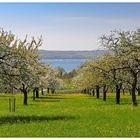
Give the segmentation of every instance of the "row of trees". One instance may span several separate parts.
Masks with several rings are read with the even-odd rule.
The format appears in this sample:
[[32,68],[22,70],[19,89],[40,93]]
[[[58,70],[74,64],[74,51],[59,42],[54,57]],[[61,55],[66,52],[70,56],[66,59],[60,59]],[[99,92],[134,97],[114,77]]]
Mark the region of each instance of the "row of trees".
[[[99,91],[102,86],[103,92],[103,99],[106,100],[106,94],[109,88],[111,89],[115,88],[116,92],[116,103],[119,104],[120,102],[120,93],[121,89],[130,90],[132,97],[132,103],[134,106],[137,105],[136,97],[135,93],[136,89],[140,95],[140,29],[131,32],[117,31],[113,31],[109,36],[105,36],[105,35],[101,37],[101,43],[105,48],[109,49],[111,53],[105,55],[93,61],[90,61],[85,64],[79,69],[72,72],[68,74],[64,72],[64,70],[60,68],[56,69],[53,69],[48,65],[41,63],[38,53],[38,49],[42,44],[42,38],[34,39],[33,37],[31,41],[27,41],[27,36],[23,41],[16,38],[15,35],[10,32],[7,32],[0,28],[0,88],[11,89],[16,89],[17,91],[21,91],[24,95],[24,104],[27,105],[27,95],[31,90],[39,92],[38,91],[39,88],[44,89],[42,88],[51,89],[54,93],[55,88],[62,87],[66,80],[68,84],[73,83],[73,87],[79,87],[91,89],[93,93],[95,89],[99,99]],[[72,82],[68,82],[72,80]]]
[[99,97],[99,88],[101,88],[102,86],[103,91],[103,95],[104,101],[106,98],[106,93],[109,88],[115,88],[116,92],[116,103],[119,104],[120,102],[120,94],[121,90],[125,90],[130,91],[130,93],[132,97],[132,103],[135,107],[137,105],[136,96],[136,89],[140,95],[140,29],[135,30],[137,31],[128,32],[120,31],[114,31],[108,36],[103,35],[100,39],[101,41],[102,46],[110,50],[110,53],[103,56],[94,61],[90,61],[83,65],[78,71],[78,75],[72,79],[76,86],[78,82],[80,87],[91,89],[95,89],[97,94],[97,97]]
[[2,29],[0,29],[0,86],[1,90],[4,89],[12,90],[15,89],[18,91],[21,91],[24,95],[24,105],[27,105],[27,97],[28,93],[32,90],[38,90],[38,88],[48,88],[53,89],[59,86],[61,82],[57,77],[58,72],[50,67],[51,66],[41,63],[38,52],[38,46],[39,48],[42,44],[42,38],[35,39],[34,36],[29,42],[27,39],[27,35],[26,37],[23,41],[19,39],[16,38],[15,35],[10,32],[7,32]]

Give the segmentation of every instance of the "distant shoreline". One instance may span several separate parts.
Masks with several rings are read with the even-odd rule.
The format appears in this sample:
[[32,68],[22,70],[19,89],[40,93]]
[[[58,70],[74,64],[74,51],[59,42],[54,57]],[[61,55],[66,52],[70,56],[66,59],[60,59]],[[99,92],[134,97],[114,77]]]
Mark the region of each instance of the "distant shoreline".
[[42,60],[43,59],[93,59],[98,58],[96,57],[109,53],[111,53],[107,50],[100,50],[84,51],[55,51],[43,50],[39,50],[39,54]]
[[51,59],[49,60],[54,59],[88,59],[86,60],[91,59],[93,58],[51,58],[41,57],[41,59]]

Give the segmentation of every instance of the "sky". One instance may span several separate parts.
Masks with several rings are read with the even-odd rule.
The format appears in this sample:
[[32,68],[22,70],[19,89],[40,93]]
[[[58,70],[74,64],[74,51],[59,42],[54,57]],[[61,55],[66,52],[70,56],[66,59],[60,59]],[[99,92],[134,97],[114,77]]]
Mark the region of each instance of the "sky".
[[0,3],[0,27],[7,31],[11,31],[19,38],[24,39],[27,34],[29,39],[33,36],[36,38],[40,37],[42,34],[43,41],[43,45],[38,49],[51,50],[91,50],[102,49],[99,38],[103,35],[107,35],[113,30],[122,30],[126,31],[131,30],[136,30],[140,25],[140,3],[65,3],[62,2],[58,3]]

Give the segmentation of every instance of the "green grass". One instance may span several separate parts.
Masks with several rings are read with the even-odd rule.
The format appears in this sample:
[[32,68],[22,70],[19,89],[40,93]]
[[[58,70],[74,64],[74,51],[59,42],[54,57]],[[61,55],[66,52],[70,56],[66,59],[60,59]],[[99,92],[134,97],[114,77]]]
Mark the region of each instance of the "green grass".
[[[22,102],[23,102],[23,94],[16,95],[8,94],[1,94],[0,97],[0,137],[140,137],[140,97],[137,96],[139,106],[133,108],[131,104],[131,99],[130,95],[121,95],[121,104],[116,106],[115,101],[115,94],[108,94],[106,103],[101,99],[97,99],[89,95],[83,94],[62,94],[46,95],[42,96],[38,99],[36,101],[32,101],[31,95],[29,95],[28,102],[28,106],[23,106]],[[9,112],[8,98],[13,98],[16,97],[16,112]]]

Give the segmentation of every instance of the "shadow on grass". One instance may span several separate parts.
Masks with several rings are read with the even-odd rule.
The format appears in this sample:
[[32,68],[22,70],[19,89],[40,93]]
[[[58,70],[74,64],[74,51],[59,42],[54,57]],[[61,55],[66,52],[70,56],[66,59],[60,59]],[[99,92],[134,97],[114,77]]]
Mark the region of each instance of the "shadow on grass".
[[57,99],[55,100],[64,99],[71,99],[69,98],[61,98],[53,96],[49,97],[45,96],[47,97],[40,97],[37,99]]
[[46,96],[62,96],[62,94],[46,94],[48,95],[43,95]]
[[0,117],[0,125],[4,124],[8,124],[8,123],[12,124],[19,123],[24,123],[37,122],[52,121],[57,121],[57,120],[61,121],[65,121],[74,119],[77,117],[71,116],[47,116],[49,117],[41,116],[8,116],[6,117]]
[[60,100],[52,100],[54,99],[49,100],[45,100],[39,99],[40,100],[35,100],[35,102],[60,102]]
[[14,94],[13,96],[11,95],[12,96],[6,95],[0,95],[0,98],[6,98],[4,97],[10,98],[14,98],[15,96]]

